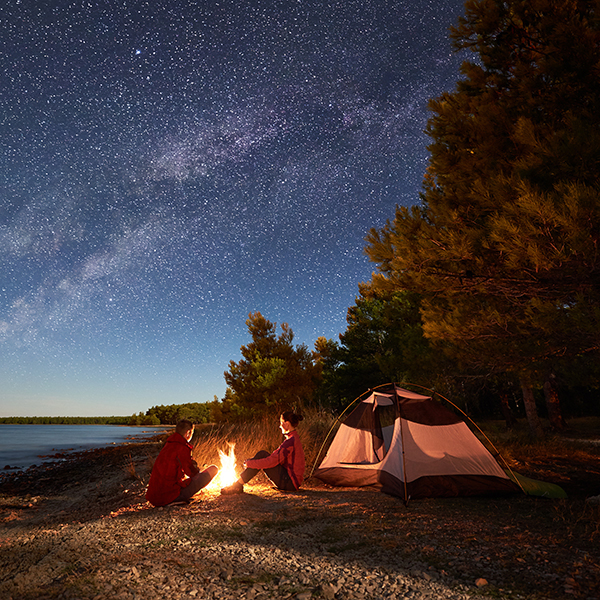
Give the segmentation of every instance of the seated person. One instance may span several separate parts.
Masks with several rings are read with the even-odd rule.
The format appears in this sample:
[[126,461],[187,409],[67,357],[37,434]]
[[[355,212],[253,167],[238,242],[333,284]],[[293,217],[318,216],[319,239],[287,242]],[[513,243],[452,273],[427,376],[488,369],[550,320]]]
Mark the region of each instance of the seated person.
[[299,489],[303,481],[305,470],[305,457],[300,439],[296,428],[303,417],[291,411],[284,411],[280,417],[280,429],[285,438],[282,444],[271,454],[264,450],[259,451],[254,457],[245,461],[243,471],[236,482],[229,486],[221,489],[221,494],[236,494],[243,493],[243,485],[247,483],[262,470],[278,490],[286,491],[295,491]]
[[154,506],[164,506],[174,503],[188,503],[195,494],[210,483],[219,470],[214,464],[201,472],[192,457],[193,446],[190,444],[195,426],[186,418],[178,422],[174,433],[167,439],[153,466],[145,498]]

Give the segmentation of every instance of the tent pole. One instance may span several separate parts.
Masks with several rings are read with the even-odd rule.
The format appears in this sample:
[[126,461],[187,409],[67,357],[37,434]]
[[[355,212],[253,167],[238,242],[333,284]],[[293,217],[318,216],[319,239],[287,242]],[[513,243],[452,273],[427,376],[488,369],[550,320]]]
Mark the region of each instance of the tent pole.
[[405,456],[405,446],[403,436],[403,427],[402,422],[403,420],[399,410],[400,434],[402,446],[403,475],[403,479],[405,496],[404,500],[405,506],[408,506],[409,499],[407,489],[407,478]]
[[403,478],[404,488],[404,494],[405,492],[404,500],[405,506],[408,506],[409,498],[407,488],[407,477],[405,455],[405,448],[403,432],[403,427],[402,422],[403,420],[400,408],[400,404],[395,390],[396,384],[394,384],[394,388],[395,398],[397,409],[399,421],[400,431],[400,435],[402,447]]
[[335,420],[324,440],[319,449],[314,461],[310,475],[312,477],[314,473],[317,464],[318,464],[320,455],[334,428],[338,423],[343,416],[349,409],[350,407],[364,396],[373,392],[381,387],[391,385],[388,383],[382,384],[369,389],[361,394],[348,404],[346,408],[342,412]]

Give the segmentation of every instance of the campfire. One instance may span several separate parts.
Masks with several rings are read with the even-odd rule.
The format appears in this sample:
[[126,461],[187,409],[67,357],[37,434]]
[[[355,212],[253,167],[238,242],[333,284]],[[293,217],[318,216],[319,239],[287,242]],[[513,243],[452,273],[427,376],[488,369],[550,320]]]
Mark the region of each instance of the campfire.
[[226,487],[234,483],[238,477],[236,470],[236,458],[234,450],[236,444],[228,443],[229,449],[227,453],[219,449],[218,451],[221,465],[218,473],[211,483],[210,488],[221,488]]

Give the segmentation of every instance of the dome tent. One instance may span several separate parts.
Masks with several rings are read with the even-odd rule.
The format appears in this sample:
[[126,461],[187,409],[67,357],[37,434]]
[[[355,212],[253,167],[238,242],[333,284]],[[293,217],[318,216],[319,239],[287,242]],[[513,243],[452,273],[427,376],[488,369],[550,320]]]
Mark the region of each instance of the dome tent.
[[313,475],[329,485],[355,487],[370,486],[408,501],[412,498],[493,495],[519,492],[523,489],[513,481],[461,418],[430,396],[425,396],[406,390],[392,383],[370,391],[342,423],[324,459]]

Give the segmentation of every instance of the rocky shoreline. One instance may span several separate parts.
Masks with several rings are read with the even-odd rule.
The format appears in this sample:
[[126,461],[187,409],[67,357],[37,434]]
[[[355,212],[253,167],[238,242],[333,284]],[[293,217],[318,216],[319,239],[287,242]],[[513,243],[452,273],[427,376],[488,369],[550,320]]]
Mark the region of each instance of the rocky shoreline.
[[527,497],[424,500],[407,505],[395,498],[370,490],[328,488],[310,479],[300,493],[281,494],[262,480],[240,496],[221,496],[217,490],[207,490],[188,506],[153,509],[144,499],[145,484],[161,442],[153,441],[86,453],[42,471],[6,476],[0,484],[0,599],[13,600],[56,598],[146,600],[165,598],[179,599],[252,600],[264,598],[299,599],[430,599],[505,598],[538,599],[583,598],[588,600],[600,598],[600,555],[593,527],[598,528],[598,509],[580,500],[555,502]]

